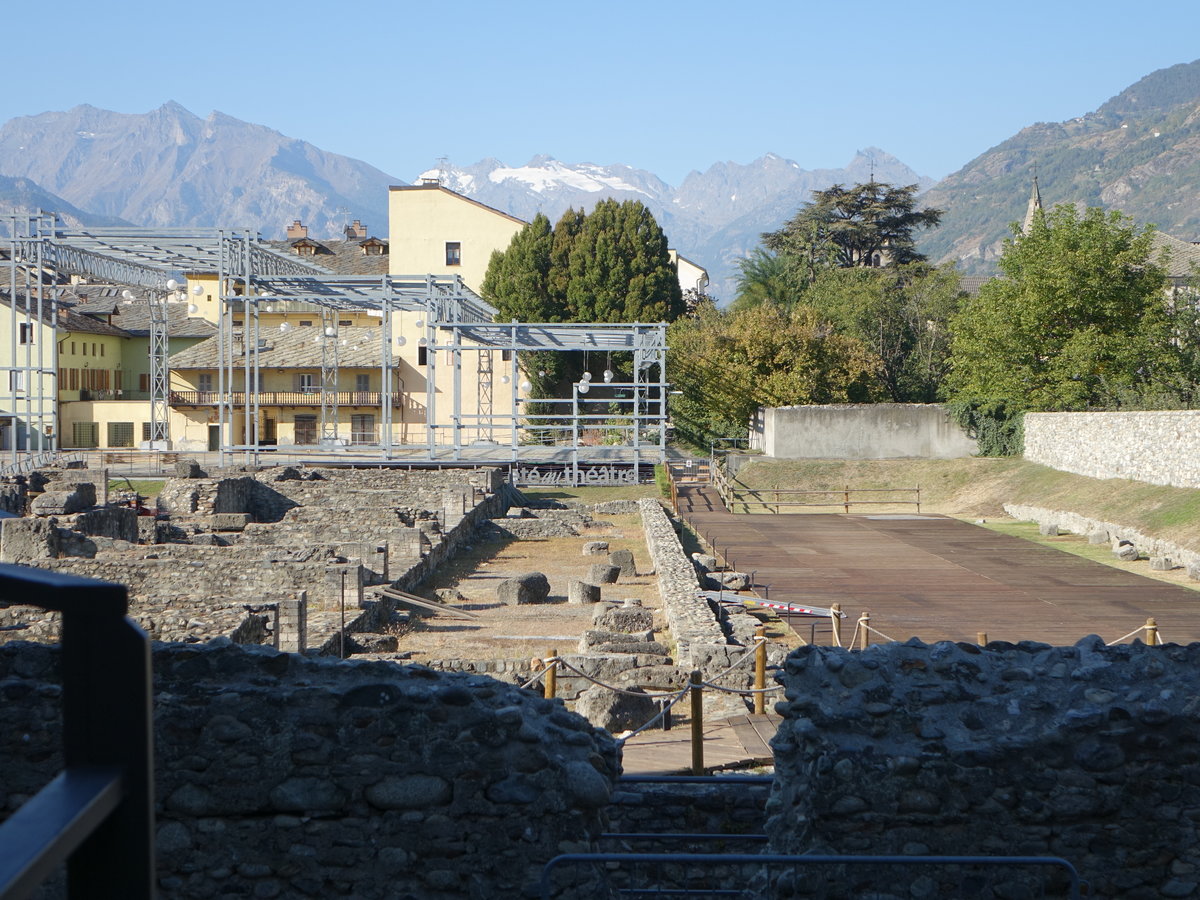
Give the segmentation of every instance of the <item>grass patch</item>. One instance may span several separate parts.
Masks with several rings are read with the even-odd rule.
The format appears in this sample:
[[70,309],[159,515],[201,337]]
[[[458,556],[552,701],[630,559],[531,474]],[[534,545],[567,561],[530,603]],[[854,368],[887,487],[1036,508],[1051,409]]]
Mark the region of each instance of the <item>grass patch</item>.
[[165,484],[165,480],[130,480],[122,479],[110,479],[108,485],[109,493],[134,490],[144,498],[156,498]]
[[1126,526],[1200,552],[1200,490],[1154,485],[1121,479],[1096,479],[1067,473],[1015,458],[973,458],[952,460],[785,460],[753,459],[738,469],[737,480],[750,487],[837,490],[844,488],[896,488],[920,486],[922,510],[964,518],[1003,518],[1005,502],[1074,512],[1087,517]]

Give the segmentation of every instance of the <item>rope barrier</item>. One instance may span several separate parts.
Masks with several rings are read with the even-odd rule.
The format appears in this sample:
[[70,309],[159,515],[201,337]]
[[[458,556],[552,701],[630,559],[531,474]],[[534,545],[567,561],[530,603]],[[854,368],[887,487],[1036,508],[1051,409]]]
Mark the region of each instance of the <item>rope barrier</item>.
[[567,669],[594,684],[612,691],[616,693],[630,696],[647,697],[651,699],[663,699],[674,696],[673,692],[656,694],[643,691],[635,691],[606,684],[598,680],[575,667],[560,657],[555,657],[546,661]]
[[758,694],[763,694],[783,690],[782,686],[777,686],[759,689],[736,689],[723,687],[706,681],[701,681],[700,684],[711,689],[721,692],[746,696],[752,696]]
[[897,642],[895,638],[889,636],[869,625],[864,622],[863,627],[869,631],[891,642]]
[[623,745],[627,741],[644,731],[648,729],[660,720],[664,718],[667,713],[690,692],[692,686],[688,685],[680,690],[669,703],[664,704],[663,708],[653,717],[641,726],[621,738],[617,739],[618,745]]
[[1113,641],[1105,643],[1109,647],[1115,646],[1131,638],[1144,632],[1149,633],[1150,639],[1147,643],[1151,646],[1161,645],[1165,643],[1158,628],[1157,624],[1153,620],[1149,620],[1146,624],[1137,628],[1125,635]]

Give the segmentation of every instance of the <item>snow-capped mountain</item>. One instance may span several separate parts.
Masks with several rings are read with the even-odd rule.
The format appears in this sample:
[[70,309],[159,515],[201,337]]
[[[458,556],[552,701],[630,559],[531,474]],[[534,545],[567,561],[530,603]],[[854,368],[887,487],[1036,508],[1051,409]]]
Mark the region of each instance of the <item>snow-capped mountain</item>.
[[691,172],[677,189],[651,173],[625,165],[568,164],[547,156],[537,156],[517,168],[491,158],[467,167],[446,166],[425,171],[417,179],[439,178],[446,187],[527,221],[540,211],[554,221],[569,208],[590,210],[601,198],[632,199],[644,202],[662,225],[672,247],[689,259],[707,268],[712,282],[711,292],[721,300],[733,299],[736,261],[758,245],[760,233],[780,227],[815,191],[835,184],[865,181],[873,174],[878,180],[898,184],[919,184],[923,190],[934,183],[877,147],[860,150],[845,168],[805,170],[797,163],[772,153],[745,165],[729,162],[713,164],[706,172]]

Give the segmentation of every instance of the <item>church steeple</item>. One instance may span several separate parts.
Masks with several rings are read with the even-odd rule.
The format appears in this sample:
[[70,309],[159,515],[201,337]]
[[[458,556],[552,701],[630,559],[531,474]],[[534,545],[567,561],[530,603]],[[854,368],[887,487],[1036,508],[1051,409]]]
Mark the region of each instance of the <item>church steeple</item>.
[[1033,180],[1031,194],[1029,199],[1026,213],[1021,230],[1023,234],[1028,234],[1032,226],[1034,216],[1036,211],[1043,209],[1039,188],[1037,175],[1035,173]]

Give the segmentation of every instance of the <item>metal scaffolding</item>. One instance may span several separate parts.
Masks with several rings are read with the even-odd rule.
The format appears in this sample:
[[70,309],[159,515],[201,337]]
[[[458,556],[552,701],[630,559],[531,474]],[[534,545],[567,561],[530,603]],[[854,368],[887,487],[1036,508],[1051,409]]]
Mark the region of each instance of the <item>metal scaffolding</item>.
[[[260,423],[261,355],[260,309],[267,303],[299,303],[321,311],[321,447],[340,448],[338,384],[339,311],[361,311],[378,318],[381,436],[375,445],[354,448],[392,458],[397,446],[393,433],[397,337],[393,332],[396,312],[416,313],[419,332],[417,355],[425,376],[425,448],[428,459],[462,460],[472,444],[492,445],[497,434],[509,434],[508,461],[519,462],[534,433],[568,452],[571,469],[578,473],[585,436],[601,431],[610,450],[624,450],[635,464],[666,458],[666,326],[662,323],[603,324],[495,323],[494,310],[455,276],[335,277],[318,266],[264,246],[256,232],[209,229],[67,229],[56,227],[53,215],[12,216],[9,241],[10,297],[24,289],[25,304],[10,303],[12,340],[7,392],[12,426],[12,462],[17,462],[17,430],[30,435],[28,453],[58,447],[56,342],[26,344],[19,354],[20,325],[41,322],[57,334],[56,283],[72,275],[146,288],[151,300],[151,446],[165,447],[170,439],[169,341],[165,313],[170,281],[200,274],[217,277],[217,415],[221,456],[240,451],[254,463],[262,450]],[[530,398],[520,375],[519,356],[530,351],[631,353],[632,381],[590,384],[586,377],[573,385],[571,398]],[[476,411],[464,409],[464,370],[477,377]],[[508,385],[507,407],[496,408],[498,386]],[[452,385],[438,385],[441,363],[447,364]],[[476,365],[464,369],[463,353],[477,353]],[[497,372],[493,356],[498,349],[507,357]],[[237,413],[243,416],[240,438],[235,431]],[[537,416],[527,415],[528,404],[537,404]],[[30,389],[18,392],[14,386],[23,381]],[[45,381],[52,389],[33,391]],[[438,413],[447,398],[451,408]]]

